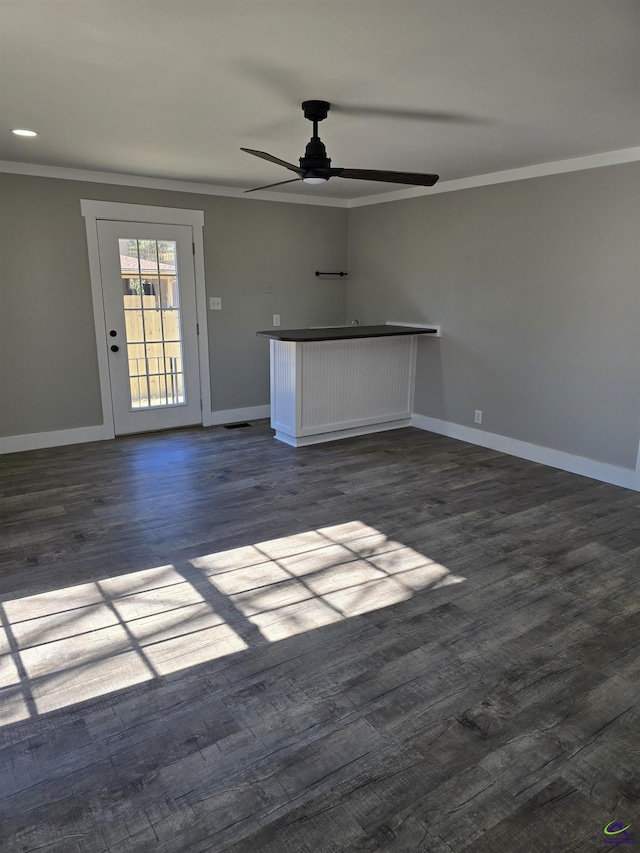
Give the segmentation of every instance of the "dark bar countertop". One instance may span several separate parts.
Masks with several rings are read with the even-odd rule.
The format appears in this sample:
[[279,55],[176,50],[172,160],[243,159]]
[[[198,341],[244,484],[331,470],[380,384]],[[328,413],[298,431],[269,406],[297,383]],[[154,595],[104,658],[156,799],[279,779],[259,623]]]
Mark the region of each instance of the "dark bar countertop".
[[272,330],[258,331],[257,335],[280,341],[299,342],[313,342],[352,339],[378,337],[415,335],[426,334],[435,334],[435,330],[396,325],[372,325],[370,326],[354,326],[296,329],[292,330]]

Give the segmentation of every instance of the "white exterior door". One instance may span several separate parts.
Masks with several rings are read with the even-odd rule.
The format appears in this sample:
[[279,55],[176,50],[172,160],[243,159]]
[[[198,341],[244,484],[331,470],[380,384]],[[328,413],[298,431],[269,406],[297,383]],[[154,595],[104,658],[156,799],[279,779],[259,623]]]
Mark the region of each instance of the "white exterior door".
[[97,224],[99,259],[115,434],[137,433],[185,426],[202,423],[198,350],[198,334],[191,226],[99,220]]

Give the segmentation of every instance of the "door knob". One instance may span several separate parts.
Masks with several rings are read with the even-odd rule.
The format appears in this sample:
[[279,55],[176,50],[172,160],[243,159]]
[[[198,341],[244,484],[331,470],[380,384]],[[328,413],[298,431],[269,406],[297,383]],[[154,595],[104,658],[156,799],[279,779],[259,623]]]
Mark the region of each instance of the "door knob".
[[112,329],[111,331],[110,329],[109,335],[112,337],[116,337],[117,335],[117,331]]
[[114,351],[114,353],[119,351],[119,347],[116,345],[112,345],[110,348],[113,353]]

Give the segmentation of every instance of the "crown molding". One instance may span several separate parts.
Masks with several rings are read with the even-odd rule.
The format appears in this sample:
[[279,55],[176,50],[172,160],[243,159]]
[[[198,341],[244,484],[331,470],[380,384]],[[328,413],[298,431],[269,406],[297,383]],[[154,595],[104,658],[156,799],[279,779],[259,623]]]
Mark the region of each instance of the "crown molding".
[[114,185],[237,198],[248,200],[272,201],[285,203],[346,208],[349,200],[332,197],[301,196],[284,193],[275,193],[263,191],[252,199],[248,199],[243,190],[235,188],[193,182],[87,170],[0,160],[0,172],[65,180],[99,183]]
[[40,177],[108,184],[180,192],[286,203],[344,208],[354,208],[508,182],[640,161],[640,146],[575,158],[545,163],[438,183],[433,187],[414,187],[352,199],[329,197],[296,195],[264,191],[250,199],[240,189],[201,183],[77,169],[0,160],[0,172]]
[[349,200],[347,207],[353,208],[418,197],[462,190],[471,188],[521,180],[632,162],[640,160],[640,146],[564,160],[550,162],[475,176],[439,183],[432,187],[413,187],[388,193],[383,193]]

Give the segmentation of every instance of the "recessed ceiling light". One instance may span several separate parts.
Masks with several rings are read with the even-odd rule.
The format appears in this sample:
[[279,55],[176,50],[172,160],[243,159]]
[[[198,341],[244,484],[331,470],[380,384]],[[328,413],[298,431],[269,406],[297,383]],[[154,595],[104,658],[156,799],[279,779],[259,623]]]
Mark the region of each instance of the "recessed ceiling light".
[[38,135],[36,131],[31,130],[27,129],[12,129],[11,133],[21,136],[30,137],[34,137]]

